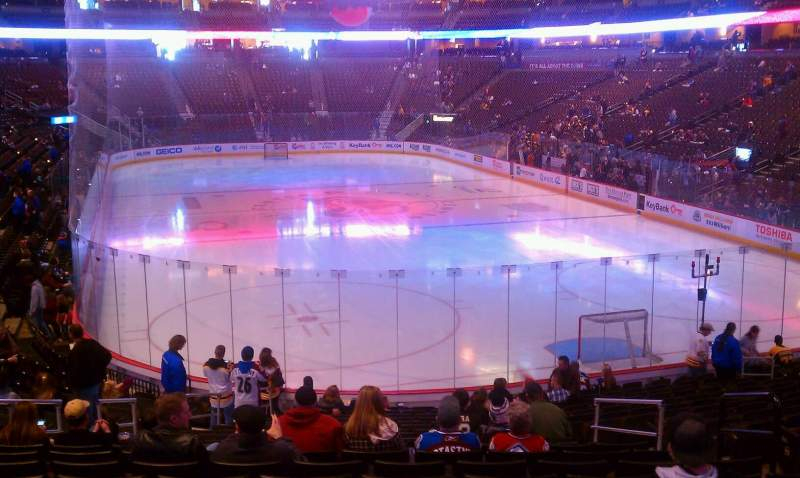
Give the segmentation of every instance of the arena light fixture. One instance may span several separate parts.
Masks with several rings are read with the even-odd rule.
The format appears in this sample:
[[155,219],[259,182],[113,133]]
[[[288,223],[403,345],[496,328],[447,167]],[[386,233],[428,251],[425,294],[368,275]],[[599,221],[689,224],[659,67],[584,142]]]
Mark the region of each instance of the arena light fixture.
[[52,28],[0,28],[0,38],[44,40],[111,40],[118,41],[155,40],[161,43],[174,43],[194,40],[233,39],[250,39],[267,42],[305,44],[315,41],[326,40],[357,41],[403,41],[411,39],[434,40],[467,39],[522,38],[541,39],[595,36],[600,37],[605,36],[703,29],[719,29],[753,20],[768,12],[744,12],[736,13],[624,23],[605,24],[597,22],[593,24],[521,29],[416,31],[351,31],[329,32],[245,31],[203,31],[128,29],[74,29]]

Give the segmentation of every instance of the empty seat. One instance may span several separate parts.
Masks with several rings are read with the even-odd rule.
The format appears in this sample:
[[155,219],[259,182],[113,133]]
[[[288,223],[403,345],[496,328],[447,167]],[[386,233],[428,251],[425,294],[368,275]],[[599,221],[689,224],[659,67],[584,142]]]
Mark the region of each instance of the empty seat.
[[0,476],[10,478],[24,477],[28,478],[41,477],[45,476],[46,472],[46,468],[44,462],[40,460],[27,460],[25,461],[0,463]]
[[165,463],[137,461],[132,461],[132,472],[143,475],[149,478],[161,477],[166,476],[184,478],[192,478],[196,476],[198,472],[199,466],[199,462],[185,462]]
[[376,460],[374,464],[374,475],[381,478],[393,478],[416,477],[424,478],[431,477],[440,477],[445,475],[446,467],[444,462],[440,461],[435,461],[419,463],[393,462]]
[[286,467],[279,462],[275,461],[251,463],[229,462],[212,461],[213,476],[227,477],[238,476],[257,477],[263,475],[280,474],[285,473]]
[[528,466],[526,460],[516,460],[518,461],[499,462],[489,463],[477,461],[457,461],[455,467],[456,476],[461,477],[471,475],[475,475],[485,477],[522,478],[526,478]]
[[342,459],[347,460],[358,460],[367,463],[372,463],[377,460],[396,462],[408,462],[408,451],[404,449],[402,450],[390,451],[370,452],[366,451],[344,450],[342,453]]
[[51,464],[53,471],[56,477],[105,478],[110,478],[124,475],[121,464],[118,460],[100,461],[87,463],[69,462],[64,462],[55,460]]
[[537,462],[534,469],[536,474],[554,474],[558,476],[574,475],[589,476],[604,476],[608,474],[610,470],[610,466],[608,462],[603,460],[595,461],[587,461],[583,462],[573,461],[542,460]]
[[358,478],[367,471],[367,464],[361,461],[354,460],[346,461],[332,463],[318,463],[302,462],[296,461],[294,465],[294,476],[313,477],[334,477],[351,476],[354,478]]
[[48,459],[52,461],[57,461],[71,463],[82,463],[105,462],[112,461],[116,459],[112,451],[108,450],[102,451],[76,451],[78,452],[67,451],[51,450],[48,455]]

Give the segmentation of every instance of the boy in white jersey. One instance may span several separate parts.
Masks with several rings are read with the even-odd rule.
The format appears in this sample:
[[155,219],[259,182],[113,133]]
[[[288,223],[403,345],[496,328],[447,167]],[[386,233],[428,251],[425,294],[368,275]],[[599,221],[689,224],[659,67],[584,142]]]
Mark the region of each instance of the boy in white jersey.
[[234,397],[234,403],[236,408],[245,405],[259,406],[259,387],[267,382],[257,365],[253,360],[254,355],[254,349],[248,345],[242,349],[241,354],[242,360],[236,365],[231,373],[231,380]]

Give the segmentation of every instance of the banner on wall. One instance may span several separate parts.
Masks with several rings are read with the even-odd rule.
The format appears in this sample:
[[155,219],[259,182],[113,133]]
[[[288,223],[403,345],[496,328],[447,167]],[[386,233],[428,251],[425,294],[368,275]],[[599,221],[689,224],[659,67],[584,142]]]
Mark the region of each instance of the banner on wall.
[[569,178],[567,192],[569,194],[602,202],[625,209],[636,210],[637,204],[637,193],[624,189],[577,178]]
[[566,193],[567,178],[563,175],[527,166],[516,164],[513,170],[514,176],[524,180],[533,182],[546,188],[555,189],[560,192]]

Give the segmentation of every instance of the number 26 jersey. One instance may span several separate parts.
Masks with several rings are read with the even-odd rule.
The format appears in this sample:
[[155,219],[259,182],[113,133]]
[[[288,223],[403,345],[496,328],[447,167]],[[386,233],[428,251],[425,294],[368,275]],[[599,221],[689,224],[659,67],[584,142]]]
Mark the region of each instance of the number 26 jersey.
[[231,379],[234,396],[235,407],[246,405],[250,405],[259,406],[259,385],[266,382],[263,376],[253,368],[244,374],[239,368],[234,368],[231,374]]

